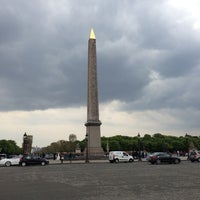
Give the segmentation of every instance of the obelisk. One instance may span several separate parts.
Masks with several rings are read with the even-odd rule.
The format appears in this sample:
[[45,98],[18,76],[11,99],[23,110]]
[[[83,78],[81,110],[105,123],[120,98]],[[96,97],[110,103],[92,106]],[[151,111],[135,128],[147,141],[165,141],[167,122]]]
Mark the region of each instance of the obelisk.
[[88,150],[89,156],[98,156],[103,155],[103,150],[101,146],[101,140],[100,127],[102,123],[99,119],[99,113],[98,92],[97,71],[97,67],[96,46],[96,38],[93,29],[91,29],[90,36],[88,42],[88,86],[87,107],[87,121],[85,124],[86,128],[86,132],[88,143]]

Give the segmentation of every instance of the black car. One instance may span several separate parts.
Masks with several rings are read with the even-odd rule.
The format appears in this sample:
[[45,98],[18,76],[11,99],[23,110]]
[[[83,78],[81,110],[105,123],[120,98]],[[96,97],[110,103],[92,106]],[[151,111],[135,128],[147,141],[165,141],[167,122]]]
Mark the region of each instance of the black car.
[[179,164],[181,161],[181,159],[177,157],[175,157],[168,153],[164,152],[155,152],[157,153],[153,153],[152,156],[151,154],[148,160],[151,164],[155,164],[166,163],[173,164],[171,163],[175,164]]
[[37,156],[33,155],[25,155],[27,156],[23,156],[20,160],[19,164],[20,166],[33,165],[40,165],[44,166],[50,163],[49,162],[47,159]]

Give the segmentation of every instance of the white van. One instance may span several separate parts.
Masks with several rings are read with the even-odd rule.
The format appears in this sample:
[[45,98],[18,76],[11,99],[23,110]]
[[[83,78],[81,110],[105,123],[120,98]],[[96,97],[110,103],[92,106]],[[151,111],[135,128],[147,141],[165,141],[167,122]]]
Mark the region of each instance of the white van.
[[123,162],[132,162],[134,161],[133,156],[129,155],[127,152],[121,151],[110,151],[109,154],[109,160],[111,163],[116,162],[114,163]]

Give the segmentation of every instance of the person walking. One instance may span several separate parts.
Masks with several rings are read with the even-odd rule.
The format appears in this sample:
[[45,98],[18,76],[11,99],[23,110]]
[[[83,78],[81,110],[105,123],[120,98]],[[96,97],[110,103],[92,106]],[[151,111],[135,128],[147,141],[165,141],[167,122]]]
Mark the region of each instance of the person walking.
[[63,164],[64,158],[64,156],[61,152],[60,157],[61,164]]

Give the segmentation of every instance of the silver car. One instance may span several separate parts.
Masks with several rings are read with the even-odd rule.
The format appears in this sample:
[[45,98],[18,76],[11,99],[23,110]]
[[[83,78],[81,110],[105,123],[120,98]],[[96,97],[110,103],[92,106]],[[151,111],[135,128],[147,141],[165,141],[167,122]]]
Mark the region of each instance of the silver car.
[[13,165],[19,165],[20,157],[22,156],[12,156],[14,157],[6,158],[2,158],[0,161],[0,166],[4,166],[9,167]]
[[192,162],[196,161],[200,162],[200,150],[194,150],[190,152],[189,156],[189,160]]

